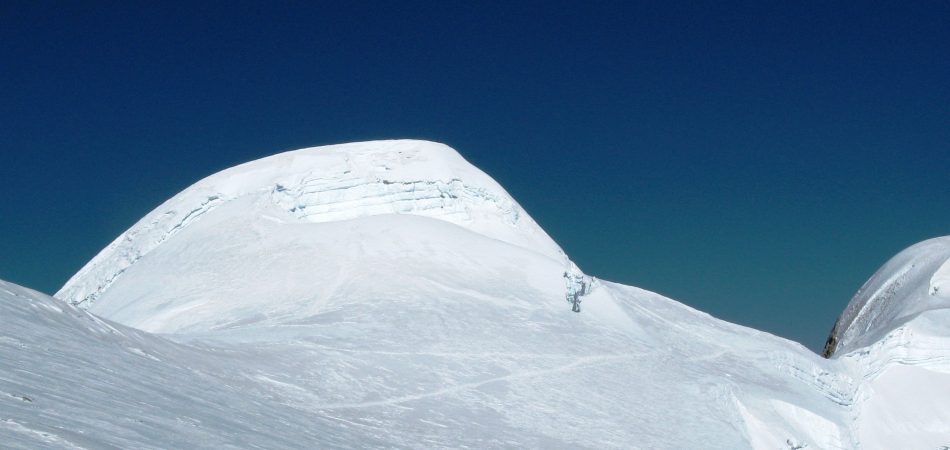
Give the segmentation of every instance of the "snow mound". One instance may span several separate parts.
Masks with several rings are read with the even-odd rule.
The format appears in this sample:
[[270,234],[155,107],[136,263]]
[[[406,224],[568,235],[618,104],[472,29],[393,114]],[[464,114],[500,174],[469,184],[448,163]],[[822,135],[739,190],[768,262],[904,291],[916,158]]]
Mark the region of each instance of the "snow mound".
[[354,143],[311,148],[283,153],[247,163],[219,172],[196,183],[155,209],[110,244],[66,283],[56,297],[87,308],[120,277],[143,258],[172,238],[219,209],[236,201],[252,199],[260,204],[268,203],[273,214],[265,217],[272,220],[296,223],[326,223],[384,214],[407,214],[434,218],[460,226],[479,234],[555,258],[564,258],[563,252],[506,191],[491,178],[467,162],[454,150],[442,144],[413,140],[395,140]]
[[889,333],[924,312],[950,307],[950,239],[950,235],[928,240],[909,247],[892,258],[869,279],[854,296],[836,323],[825,346],[824,355],[828,357],[861,349],[881,340]]

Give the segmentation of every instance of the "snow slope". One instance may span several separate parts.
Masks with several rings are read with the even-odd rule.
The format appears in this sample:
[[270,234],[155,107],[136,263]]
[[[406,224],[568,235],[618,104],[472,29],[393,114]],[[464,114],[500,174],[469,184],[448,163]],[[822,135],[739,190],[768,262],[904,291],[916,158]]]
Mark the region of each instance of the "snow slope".
[[[604,282],[586,299],[583,313],[575,315],[559,296],[548,303],[524,281],[508,292],[473,290],[422,283],[421,294],[355,292],[348,302],[303,322],[158,337],[111,324],[120,334],[89,335],[88,326],[103,323],[86,312],[61,304],[71,321],[53,326],[17,298],[3,298],[5,307],[20,307],[14,328],[2,328],[0,390],[34,399],[29,405],[13,397],[0,408],[0,419],[11,421],[0,437],[30,448],[46,443],[53,447],[220,447],[225,444],[271,448],[355,447],[596,448],[749,448],[758,444],[782,444],[789,439],[824,448],[849,448],[854,440],[840,405],[850,404],[849,381],[832,374],[836,362],[824,360],[787,341],[719,321],[652,293]],[[272,432],[243,442],[243,433],[256,436],[261,428]],[[413,229],[427,219],[405,217]],[[55,352],[36,351],[36,345],[49,345]],[[34,294],[33,302],[53,300]],[[31,343],[22,349],[6,343]],[[46,410],[30,409],[42,401]]]
[[[252,447],[277,448],[351,447],[594,448],[892,448],[894,432],[904,448],[936,448],[950,440],[948,409],[931,396],[946,391],[947,324],[940,309],[916,315],[904,328],[881,324],[893,332],[832,359],[823,359],[796,343],[722,321],[651,292],[586,277],[500,186],[444,145],[420,141],[382,141],[300,150],[248,163],[205,178],[157,208],[100,253],[56,294],[79,309],[9,284],[0,293],[0,392],[0,441],[24,447]],[[572,312],[566,294],[587,291],[578,314]],[[944,287],[948,271],[942,267],[928,282]]]

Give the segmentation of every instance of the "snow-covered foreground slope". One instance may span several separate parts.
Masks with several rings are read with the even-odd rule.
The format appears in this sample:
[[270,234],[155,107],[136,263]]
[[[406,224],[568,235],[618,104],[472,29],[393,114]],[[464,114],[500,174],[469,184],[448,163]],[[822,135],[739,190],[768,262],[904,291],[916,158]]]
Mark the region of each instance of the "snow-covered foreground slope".
[[[447,147],[420,141],[385,141],[302,150],[248,163],[206,178],[159,207],[104,250],[56,295],[84,310],[9,284],[0,293],[0,440],[17,446],[314,448],[318,447],[627,448],[892,448],[897,434],[901,448],[935,448],[950,443],[949,409],[938,400],[947,390],[948,332],[943,309],[925,310],[881,339],[827,361],[795,343],[719,320],[651,292],[602,281],[590,282],[502,188]],[[582,292],[581,314],[573,313],[566,297]],[[932,277],[939,287],[947,283],[945,274]]]
[[1,391],[9,394],[0,409],[0,439],[31,448],[44,443],[54,447],[208,447],[314,448],[334,446],[604,448],[740,448],[807,441],[822,448],[853,446],[842,405],[851,404],[849,383],[827,370],[837,364],[809,354],[798,346],[761,333],[720,322],[661,297],[632,288],[602,283],[586,302],[582,314],[572,314],[561,299],[533,304],[522,296],[433,286],[422,296],[365,297],[297,324],[171,336],[172,340],[104,323],[85,312],[33,293],[3,297],[3,313],[15,326],[4,326],[0,337]]
[[343,428],[326,416],[284,407],[257,390],[259,384],[243,374],[231,372],[236,366],[248,370],[259,363],[253,353],[222,347],[208,348],[197,345],[179,345],[158,337],[103,320],[51,297],[5,282],[0,284],[0,448],[280,448],[295,447],[304,442],[314,446],[344,446],[354,442],[374,443],[371,437]]

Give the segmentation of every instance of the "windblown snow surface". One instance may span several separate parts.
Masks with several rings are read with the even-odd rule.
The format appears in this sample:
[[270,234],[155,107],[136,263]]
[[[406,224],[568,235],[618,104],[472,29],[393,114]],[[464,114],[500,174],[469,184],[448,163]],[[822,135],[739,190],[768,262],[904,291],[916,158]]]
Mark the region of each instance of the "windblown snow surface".
[[[207,177],[160,206],[119,237],[73,277],[54,298],[4,282],[0,290],[0,448],[526,448],[769,448],[939,448],[950,443],[949,237],[907,249],[873,277],[840,318],[832,358],[824,359],[794,342],[716,319],[657,294],[584,276],[552,240],[499,185],[445,145],[421,141],[380,141],[305,149],[258,160]],[[568,298],[581,292],[581,313],[573,313]],[[898,278],[901,289],[880,288]]]

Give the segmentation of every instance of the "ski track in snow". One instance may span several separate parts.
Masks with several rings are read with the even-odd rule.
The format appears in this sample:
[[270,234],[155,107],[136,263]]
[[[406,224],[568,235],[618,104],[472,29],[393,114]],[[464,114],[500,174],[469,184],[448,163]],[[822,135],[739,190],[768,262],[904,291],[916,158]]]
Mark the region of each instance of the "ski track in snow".
[[521,358],[552,359],[575,359],[577,356],[565,354],[545,354],[522,352],[481,352],[477,353],[465,352],[403,352],[379,350],[355,349],[350,349],[321,345],[306,341],[299,341],[294,343],[303,347],[307,347],[330,351],[357,354],[369,354],[395,356],[429,356],[470,359],[477,358],[496,358],[500,357]]
[[325,404],[312,407],[317,410],[351,409],[395,405],[412,401],[447,395],[461,391],[475,389],[488,384],[517,379],[534,377],[588,368],[641,357],[648,353],[637,353],[639,354],[615,355],[606,355],[592,356],[579,358],[569,364],[549,369],[543,369],[527,371],[492,378],[476,382],[464,383],[422,394],[402,396],[388,399],[366,402]]

